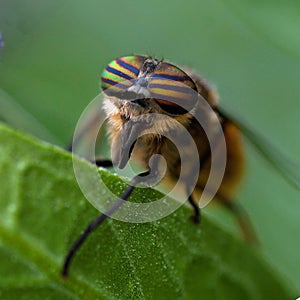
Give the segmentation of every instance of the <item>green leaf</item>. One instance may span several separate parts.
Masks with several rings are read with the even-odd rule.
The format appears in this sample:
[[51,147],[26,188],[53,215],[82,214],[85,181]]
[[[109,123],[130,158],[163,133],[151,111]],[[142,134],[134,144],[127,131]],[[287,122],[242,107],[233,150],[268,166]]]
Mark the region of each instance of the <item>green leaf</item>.
[[[61,265],[68,248],[92,218],[99,214],[84,198],[79,189],[73,174],[71,154],[53,146],[16,132],[0,124],[0,291],[1,299],[169,299],[256,299],[296,299],[294,290],[284,284],[272,268],[265,263],[258,253],[217,226],[205,214],[201,226],[197,226],[188,221],[191,211],[184,206],[173,214],[159,221],[145,224],[129,224],[109,219],[91,236],[76,255],[70,270],[70,277],[64,280],[60,276]],[[119,193],[120,179],[107,171],[101,170],[102,175],[108,180],[114,192]],[[143,193],[153,197],[154,191],[143,189]],[[141,191],[137,190],[134,195],[138,199]],[[87,162],[81,161],[86,168],[91,167]]]

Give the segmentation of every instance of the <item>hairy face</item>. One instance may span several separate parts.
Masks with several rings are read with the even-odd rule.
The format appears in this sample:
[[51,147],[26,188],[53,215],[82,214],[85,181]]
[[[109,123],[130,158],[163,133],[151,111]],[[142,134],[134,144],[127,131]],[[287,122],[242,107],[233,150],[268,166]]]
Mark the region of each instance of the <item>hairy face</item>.
[[[191,111],[197,109],[199,96],[197,88],[192,78],[177,66],[148,57],[138,56],[131,56],[117,59],[111,62],[105,69],[102,75],[102,87],[105,94],[104,109],[108,117],[110,138],[115,147],[113,151],[120,166],[124,166],[128,160],[133,150],[139,148],[139,152],[154,152],[155,145],[155,141],[162,136],[165,136],[172,131],[178,131],[181,126],[188,127],[192,118]],[[151,146],[148,147],[140,147],[143,143]]]

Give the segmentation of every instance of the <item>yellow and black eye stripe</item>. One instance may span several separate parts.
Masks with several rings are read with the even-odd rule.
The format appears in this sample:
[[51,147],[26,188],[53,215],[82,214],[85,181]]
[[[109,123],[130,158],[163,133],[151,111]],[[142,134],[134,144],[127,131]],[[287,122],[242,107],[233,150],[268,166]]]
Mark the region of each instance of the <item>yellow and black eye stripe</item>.
[[[150,94],[151,98],[153,98],[161,108],[167,112],[174,114],[181,114],[185,113],[193,108],[197,99],[197,89],[193,80],[182,70],[176,66],[168,63],[153,61],[153,70],[147,73],[146,87]],[[102,88],[107,93],[125,99],[129,99],[135,96],[127,89],[134,84],[144,66],[151,63],[151,58],[144,56],[128,56],[119,58],[113,61],[106,67],[101,76]]]
[[197,88],[193,80],[183,71],[177,67],[171,64],[167,63],[161,63],[155,71],[150,78],[148,87],[152,98],[166,111],[173,114],[181,114],[185,113],[193,108],[198,98]]
[[131,86],[134,80],[137,78],[144,61],[146,60],[146,57],[140,56],[130,56],[126,57],[122,57],[112,61],[104,70],[101,77],[102,89],[105,90],[111,88],[113,88],[115,92],[124,90]]
[[155,70],[155,71],[152,76],[154,78],[158,78],[167,79],[178,82],[182,82],[185,85],[197,91],[197,89],[196,85],[192,79],[182,70],[173,64],[162,62]]

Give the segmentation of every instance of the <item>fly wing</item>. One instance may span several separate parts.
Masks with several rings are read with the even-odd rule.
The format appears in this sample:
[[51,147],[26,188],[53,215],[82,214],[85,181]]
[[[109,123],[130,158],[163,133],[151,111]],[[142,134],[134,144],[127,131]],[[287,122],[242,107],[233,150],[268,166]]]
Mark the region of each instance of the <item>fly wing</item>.
[[59,140],[44,126],[32,115],[27,111],[9,95],[5,91],[0,88],[0,121],[10,125],[10,126],[21,129],[24,131],[28,132],[37,137],[50,142],[54,143],[59,144]]
[[103,108],[104,94],[100,93],[88,104],[82,113],[77,122],[73,137],[68,146],[66,150],[70,151],[88,159],[93,159],[96,153],[97,156],[105,154],[108,152],[107,145],[105,130],[106,124],[106,116]]
[[269,162],[272,167],[291,185],[298,190],[300,190],[300,166],[296,163],[291,160],[282,152],[276,147],[264,136],[251,127],[251,126],[227,110],[223,108],[218,107],[216,110],[221,116],[232,121],[241,131],[246,138],[247,138],[257,151],[265,160]]

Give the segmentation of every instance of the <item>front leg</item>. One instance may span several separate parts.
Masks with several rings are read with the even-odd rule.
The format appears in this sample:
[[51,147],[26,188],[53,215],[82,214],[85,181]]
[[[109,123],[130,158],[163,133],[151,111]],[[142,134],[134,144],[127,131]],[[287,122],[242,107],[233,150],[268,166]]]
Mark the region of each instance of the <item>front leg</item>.
[[189,203],[190,203],[194,210],[194,214],[192,216],[191,214],[191,219],[195,224],[199,224],[201,221],[201,211],[200,207],[199,207],[197,202],[193,199],[192,195],[190,195],[188,199]]
[[149,175],[151,171],[146,171],[134,177],[131,181],[129,186],[122,194],[117,202],[109,209],[105,213],[101,214],[92,221],[88,225],[81,235],[79,237],[73,244],[69,250],[65,258],[61,275],[66,278],[68,275],[70,264],[75,254],[89,235],[102,223],[109,217],[126,201],[127,201],[134,189],[137,184],[143,182],[143,178]]

